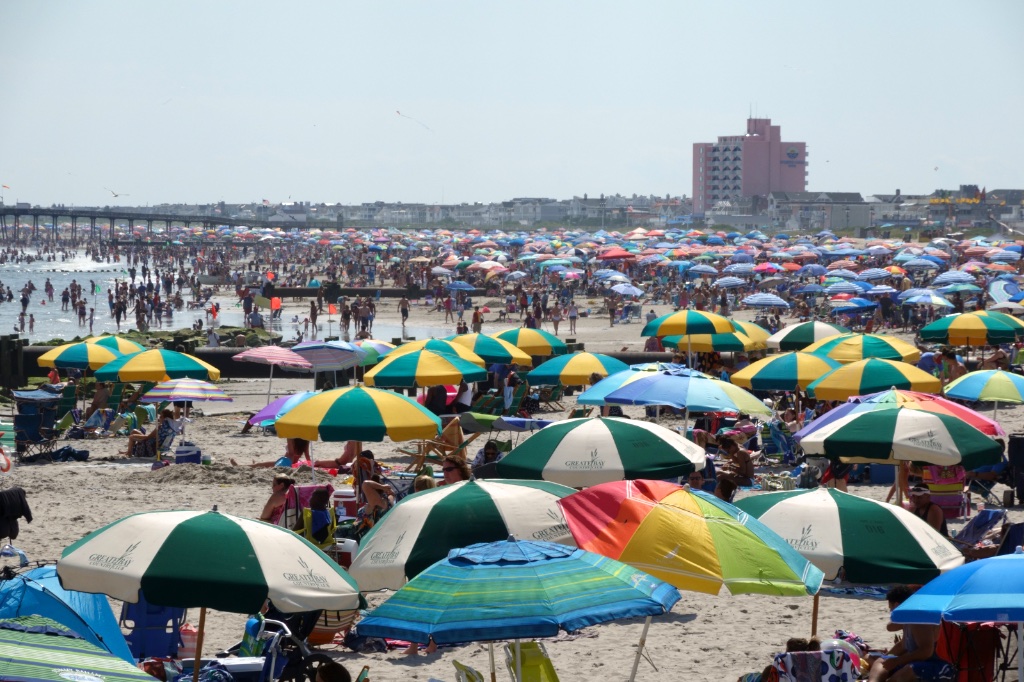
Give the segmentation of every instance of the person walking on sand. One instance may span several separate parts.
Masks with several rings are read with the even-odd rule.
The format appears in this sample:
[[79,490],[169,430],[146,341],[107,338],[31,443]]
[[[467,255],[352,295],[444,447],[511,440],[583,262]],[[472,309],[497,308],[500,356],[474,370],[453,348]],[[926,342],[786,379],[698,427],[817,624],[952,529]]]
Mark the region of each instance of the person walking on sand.
[[480,307],[476,306],[472,315],[471,322],[472,332],[478,334],[482,332],[483,317],[483,313],[480,312]]
[[570,328],[569,331],[570,334],[576,334],[576,325],[579,314],[578,307],[574,301],[570,301],[567,313]]
[[410,306],[409,302],[407,298],[403,296],[400,301],[398,305],[399,311],[401,315],[401,323],[403,327],[405,326],[409,316],[409,312]]

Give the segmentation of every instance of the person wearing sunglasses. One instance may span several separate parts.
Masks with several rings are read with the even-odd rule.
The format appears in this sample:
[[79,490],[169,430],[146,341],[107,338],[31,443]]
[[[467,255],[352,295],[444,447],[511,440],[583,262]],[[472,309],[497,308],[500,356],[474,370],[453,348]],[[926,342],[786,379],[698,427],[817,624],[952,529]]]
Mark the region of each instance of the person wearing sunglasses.
[[442,469],[444,480],[442,485],[452,484],[464,481],[470,480],[472,476],[471,470],[467,462],[462,458],[455,456],[447,456],[442,461]]
[[687,476],[687,484],[690,490],[703,490],[705,480],[702,472],[698,471],[694,471]]

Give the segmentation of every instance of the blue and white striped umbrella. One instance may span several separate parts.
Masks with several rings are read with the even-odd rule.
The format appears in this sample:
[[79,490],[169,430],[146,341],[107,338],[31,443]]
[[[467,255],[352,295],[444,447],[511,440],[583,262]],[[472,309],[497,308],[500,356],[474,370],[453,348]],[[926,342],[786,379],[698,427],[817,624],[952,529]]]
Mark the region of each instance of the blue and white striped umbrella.
[[831,295],[842,293],[860,294],[862,290],[857,286],[851,282],[841,282],[829,286],[824,290],[826,294]]
[[1021,254],[1014,251],[1006,250],[1002,250],[985,257],[991,261],[1000,261],[998,262],[1009,261],[1013,262],[1021,260]]
[[846,279],[855,279],[858,277],[858,273],[852,271],[847,269],[839,269],[833,270],[828,272],[829,277],[838,277]]
[[905,305],[926,305],[936,307],[946,307],[951,308],[955,305],[943,297],[938,295],[933,292],[910,297],[901,301]]
[[861,272],[857,275],[857,279],[864,281],[869,281],[890,278],[892,273],[880,268],[871,268]]
[[722,277],[714,282],[713,286],[724,289],[744,287],[748,284],[746,281],[737,277]]
[[789,304],[783,299],[776,295],[768,293],[758,293],[747,297],[742,300],[742,304],[753,307],[789,307]]
[[974,282],[974,276],[966,272],[958,271],[953,270],[941,273],[932,280],[932,286],[938,286],[959,283],[969,284]]
[[713,267],[708,265],[702,264],[698,264],[688,270],[688,273],[695,274],[704,274],[717,275],[718,271]]
[[884,285],[879,285],[873,287],[866,292],[864,292],[868,295],[878,295],[898,293],[898,290],[890,286]]
[[735,274],[748,274],[753,272],[754,267],[752,263],[741,263],[737,262],[726,266],[723,270],[724,273]]
[[932,269],[937,270],[940,266],[931,260],[924,258],[916,258],[907,262],[902,266],[906,269],[918,269],[923,270]]

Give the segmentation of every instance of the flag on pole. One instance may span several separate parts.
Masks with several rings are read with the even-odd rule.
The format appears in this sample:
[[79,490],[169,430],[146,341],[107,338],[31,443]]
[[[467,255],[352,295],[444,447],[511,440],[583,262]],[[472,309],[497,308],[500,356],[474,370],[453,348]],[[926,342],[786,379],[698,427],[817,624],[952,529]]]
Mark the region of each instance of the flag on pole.
[[329,315],[332,315],[337,314],[337,309],[335,304],[330,304],[329,303],[328,308]]

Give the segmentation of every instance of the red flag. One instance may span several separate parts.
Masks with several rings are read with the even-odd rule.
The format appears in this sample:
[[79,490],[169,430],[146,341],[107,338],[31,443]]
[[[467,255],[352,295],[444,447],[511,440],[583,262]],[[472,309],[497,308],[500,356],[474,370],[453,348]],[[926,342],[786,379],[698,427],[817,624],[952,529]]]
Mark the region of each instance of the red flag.
[[332,315],[337,314],[337,309],[335,304],[329,304],[328,307],[329,315]]
[[4,185],[0,185],[3,189],[10,189],[10,186]]

